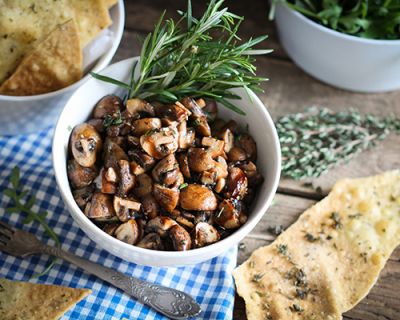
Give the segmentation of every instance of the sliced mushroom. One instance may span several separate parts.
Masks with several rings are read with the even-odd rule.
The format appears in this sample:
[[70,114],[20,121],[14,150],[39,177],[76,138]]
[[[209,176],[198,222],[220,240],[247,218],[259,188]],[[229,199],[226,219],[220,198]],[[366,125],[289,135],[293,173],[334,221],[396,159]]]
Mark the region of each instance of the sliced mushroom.
[[190,249],[191,247],[191,238],[189,233],[181,226],[177,224],[173,226],[168,230],[168,235],[171,241],[172,241],[173,249],[177,251],[185,251]]
[[214,185],[216,182],[216,177],[217,175],[215,171],[214,170],[210,171],[206,171],[202,172],[200,176],[200,180],[201,184],[206,185]]
[[247,178],[243,171],[239,168],[235,167],[231,167],[229,171],[227,182],[227,192],[225,196],[227,198],[232,198],[242,200],[246,194],[247,192],[248,183]]
[[96,177],[97,175],[97,171],[95,167],[84,167],[80,165],[79,164],[76,160],[73,159],[68,161],[67,170],[68,177],[70,182],[74,189],[75,188],[82,188],[91,184]]
[[238,136],[236,143],[237,146],[241,148],[245,152],[246,156],[246,159],[248,159],[252,161],[256,161],[257,157],[257,148],[256,143],[252,137],[248,134],[246,133]]
[[186,153],[178,153],[176,157],[179,164],[179,167],[181,172],[185,178],[190,179],[191,177],[191,175],[188,162],[188,157]]
[[115,232],[119,225],[119,223],[108,223],[110,224],[106,224],[102,229],[103,231],[112,236],[114,236]]
[[154,158],[146,153],[139,149],[134,149],[136,150],[132,150],[128,151],[128,155],[145,171],[146,171],[152,168],[156,162]]
[[113,207],[113,205],[112,196],[110,195],[99,192],[95,192],[91,200],[91,204],[89,209],[87,213],[88,218],[106,220],[111,218],[115,216],[115,211]]
[[76,202],[81,209],[84,209],[86,205],[86,204],[90,202],[94,192],[94,185],[90,185],[79,189],[77,189],[73,191],[73,196]]
[[195,172],[202,173],[200,172],[207,171],[213,168],[215,162],[212,158],[210,154],[203,148],[189,148],[188,153],[188,160],[189,168]]
[[114,168],[113,167],[109,167],[109,168],[105,170],[104,175],[105,179],[110,182],[114,183],[118,182],[118,177],[116,172]]
[[176,151],[178,147],[178,133],[176,127],[167,127],[165,128],[157,129],[144,135],[140,136],[140,143],[143,149],[151,156],[157,159],[161,159],[166,156]]
[[134,219],[132,219],[120,225],[115,231],[115,237],[120,240],[126,243],[133,245],[137,243],[140,239],[141,232],[137,223]]
[[119,180],[118,193],[125,196],[126,195],[134,188],[135,184],[135,176],[131,173],[130,169],[130,165],[128,161],[126,160],[120,160],[118,161],[119,169]]
[[219,193],[222,192],[222,191],[226,184],[226,179],[222,178],[218,179],[214,188],[215,192]]
[[107,170],[103,168],[102,168],[98,176],[95,180],[96,185],[97,189],[101,191],[102,193],[111,194],[115,194],[117,190],[117,184],[107,179]]
[[207,151],[213,159],[214,158],[220,156],[224,153],[224,141],[220,140],[210,137],[203,137],[202,140],[202,145],[208,147]]
[[195,228],[193,230],[193,240],[195,247],[203,247],[210,244],[217,242],[220,238],[220,236],[217,230],[211,225],[205,222],[201,222],[196,224]]
[[232,147],[228,154],[228,160],[232,162],[243,161],[247,159],[247,157],[246,153],[242,148],[235,146],[233,147]]
[[182,99],[181,103],[188,109],[193,113],[190,117],[192,119],[196,129],[201,135],[206,136],[211,136],[211,130],[207,121],[207,117],[205,113],[203,111],[192,98],[187,97],[183,99]]
[[117,96],[113,95],[106,95],[98,101],[94,108],[93,115],[93,117],[99,119],[103,119],[107,116],[112,115],[117,112],[121,110],[123,104],[121,99]]
[[182,121],[177,127],[179,135],[178,142],[179,149],[186,149],[191,146],[193,146],[194,141],[195,137],[195,132],[192,128],[188,128],[187,126],[187,122],[186,121]]
[[200,185],[194,184],[189,184],[186,188],[182,189],[179,197],[180,205],[183,209],[188,210],[198,211],[205,210],[211,210],[211,211],[216,209],[218,204],[216,197],[212,191],[206,187]]
[[113,205],[115,211],[117,216],[120,221],[125,222],[132,218],[134,218],[136,213],[140,210],[141,206],[141,203],[134,199],[127,199],[116,196],[114,196]]
[[143,237],[142,239],[138,244],[137,242],[136,246],[147,249],[156,250],[163,250],[164,248],[164,246],[160,236],[156,233],[150,233]]
[[215,100],[210,100],[209,102],[208,100],[203,108],[203,110],[206,114],[209,121],[214,122],[218,115],[218,109],[217,104]]
[[188,219],[187,217],[183,216],[178,216],[176,219],[176,220],[180,225],[184,225],[183,226],[188,228],[191,229],[195,226],[193,221]]
[[143,174],[147,171],[142,167],[142,166],[135,161],[131,161],[130,164],[130,166],[132,174],[137,175],[135,176]]
[[239,214],[240,214],[236,208],[232,200],[225,199],[220,203],[218,208],[217,213],[214,217],[214,220],[217,224],[226,229],[235,229],[239,227],[240,227]]
[[162,207],[168,212],[172,212],[176,207],[178,203],[179,199],[179,190],[176,188],[169,188],[156,183],[153,188],[153,194],[155,198],[160,205]]
[[138,117],[142,114],[146,114],[151,116],[155,116],[154,108],[151,104],[141,99],[135,98],[127,100],[126,104],[126,108],[129,113],[134,117]]
[[153,188],[153,184],[152,180],[149,175],[148,175],[144,173],[137,176],[136,177],[136,185],[134,190],[134,194],[140,198],[144,197],[152,193]]
[[155,232],[156,233],[160,235],[161,237],[165,237],[167,235],[167,231],[172,227],[177,224],[173,219],[163,216],[157,216],[149,221],[146,226],[146,232],[151,233]]
[[243,171],[248,179],[249,188],[250,187],[254,188],[260,185],[263,181],[264,180],[262,176],[258,171],[256,166],[252,161],[248,161],[239,165],[239,166]]
[[127,155],[123,149],[116,143],[110,139],[109,138],[105,140],[104,151],[104,167],[107,168],[112,167],[115,169],[119,168],[118,167],[118,161],[121,160],[129,160],[128,156]]
[[152,194],[149,194],[142,198],[142,211],[144,214],[148,219],[152,219],[156,217],[159,213],[160,212],[160,208],[158,203],[155,198]]
[[166,157],[160,161],[154,168],[152,172],[152,176],[155,181],[160,183],[165,186],[172,188],[178,187],[185,181],[179,169],[179,165],[174,155],[172,154]]
[[180,123],[187,120],[191,113],[186,107],[179,102],[174,103],[176,104],[165,105],[161,105],[161,106],[155,108],[156,114],[158,116],[163,119],[167,119],[174,122]]
[[128,135],[126,138],[128,147],[135,149],[140,147],[140,139],[141,138],[137,137],[131,135]]
[[132,133],[137,136],[140,136],[147,133],[149,131],[161,128],[161,120],[158,118],[143,118],[141,119],[135,120],[133,123]]
[[101,137],[98,133],[93,126],[86,123],[78,125],[73,129],[70,142],[72,153],[75,159],[81,166],[86,167],[91,167],[95,164],[97,156],[97,152],[102,148],[102,141]]
[[220,135],[221,138],[224,142],[224,151],[227,155],[230,152],[234,144],[234,136],[230,129],[226,128]]

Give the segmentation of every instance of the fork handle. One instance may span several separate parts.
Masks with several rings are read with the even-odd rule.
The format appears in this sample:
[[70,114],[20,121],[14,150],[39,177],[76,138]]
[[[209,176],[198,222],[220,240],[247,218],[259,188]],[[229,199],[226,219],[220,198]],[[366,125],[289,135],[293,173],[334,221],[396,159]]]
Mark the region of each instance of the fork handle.
[[147,305],[161,313],[172,319],[186,319],[198,315],[201,311],[200,307],[191,296],[183,292],[170,288],[148,282],[132,277],[127,276],[119,272],[84,259],[59,248],[45,245],[39,249],[42,253],[58,257],[67,261],[81,268],[87,272],[95,275],[105,281],[122,290],[142,303]]

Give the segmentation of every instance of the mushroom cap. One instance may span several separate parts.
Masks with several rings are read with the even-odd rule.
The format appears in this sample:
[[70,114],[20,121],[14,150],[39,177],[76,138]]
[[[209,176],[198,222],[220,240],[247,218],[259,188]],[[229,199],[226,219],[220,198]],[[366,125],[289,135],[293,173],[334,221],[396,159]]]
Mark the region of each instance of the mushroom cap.
[[92,125],[85,123],[83,123],[76,126],[73,130],[71,135],[70,144],[72,153],[74,158],[81,166],[86,167],[91,167],[95,164],[96,160],[97,153],[102,147],[102,140],[100,135]]
[[216,209],[218,205],[216,196],[210,189],[204,186],[196,184],[189,184],[187,187],[182,189],[180,193],[180,197],[179,198],[181,207],[186,210],[201,211],[212,211]]
[[141,232],[139,226],[135,220],[133,219],[132,219],[122,224],[116,229],[114,233],[116,238],[126,243],[133,245],[137,243],[140,239],[141,235]]

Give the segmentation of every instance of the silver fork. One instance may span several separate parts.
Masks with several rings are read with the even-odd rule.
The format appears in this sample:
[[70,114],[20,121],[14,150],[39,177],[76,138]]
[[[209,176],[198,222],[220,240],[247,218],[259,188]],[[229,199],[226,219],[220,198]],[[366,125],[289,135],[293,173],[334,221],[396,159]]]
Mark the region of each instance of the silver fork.
[[52,247],[44,244],[37,239],[33,234],[20,230],[15,229],[5,223],[0,221],[0,250],[17,257],[25,257],[34,254],[46,254],[58,257],[67,261],[77,266],[122,290],[142,303],[147,305],[161,313],[172,319],[186,319],[198,315],[201,311],[200,307],[191,296],[183,292],[177,290],[154,284],[132,277],[127,276],[119,272],[94,263],[67,252],[57,247]]

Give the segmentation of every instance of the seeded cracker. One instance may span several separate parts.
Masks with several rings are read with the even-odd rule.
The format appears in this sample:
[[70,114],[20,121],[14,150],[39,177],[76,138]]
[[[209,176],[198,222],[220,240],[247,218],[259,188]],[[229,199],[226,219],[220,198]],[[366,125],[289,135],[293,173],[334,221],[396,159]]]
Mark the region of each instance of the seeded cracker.
[[296,223],[279,236],[271,245],[257,249],[250,258],[234,271],[234,276],[238,293],[245,299],[248,319],[289,320],[331,320],[342,319],[342,314],[352,308],[366,296],[378,278],[380,272],[393,251],[400,242],[400,172],[398,170],[371,177],[358,179],[344,179],[336,183],[330,194],[324,199],[303,213]]
[[25,282],[12,281],[5,279],[0,279],[0,319],[5,320],[50,320],[57,319],[81,300],[92,292],[88,289],[78,289],[66,287],[51,285],[36,284]]

